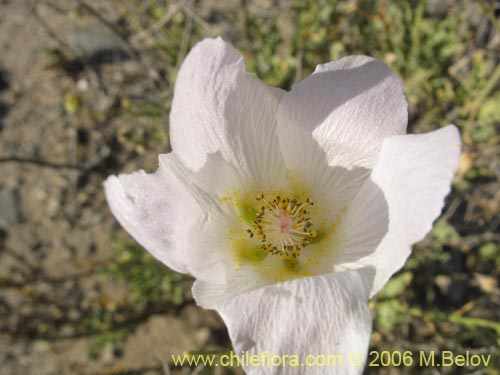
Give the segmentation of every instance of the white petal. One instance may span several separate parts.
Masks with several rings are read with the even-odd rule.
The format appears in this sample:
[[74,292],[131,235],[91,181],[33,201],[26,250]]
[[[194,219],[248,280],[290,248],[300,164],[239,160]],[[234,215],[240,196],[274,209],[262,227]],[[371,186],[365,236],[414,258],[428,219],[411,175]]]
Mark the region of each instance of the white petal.
[[186,238],[188,228],[200,218],[202,214],[198,206],[189,193],[184,189],[175,175],[169,169],[160,168],[155,174],[148,174],[141,170],[131,174],[109,177],[104,184],[107,201],[113,214],[124,228],[145,248],[154,256],[169,267],[178,272],[187,273],[188,269],[183,252],[183,242]]
[[[168,169],[175,171],[177,176],[180,176],[183,184],[191,187],[190,194],[200,194],[200,189],[211,196],[216,202],[222,197],[231,193],[242,186],[244,179],[240,172],[235,167],[224,160],[219,152],[207,154],[205,164],[195,172],[185,167],[183,163],[180,163],[178,159],[171,154],[164,154],[159,156],[160,165]],[[204,201],[208,197],[198,197],[198,201]]]
[[320,367],[299,366],[295,367],[269,366],[263,367],[243,366],[248,374],[362,374],[364,361],[357,366],[351,366],[348,361],[349,354],[357,352],[362,358],[366,357],[371,330],[371,317],[366,301],[367,297],[364,285],[357,272],[341,272],[330,274],[293,280],[255,290],[230,299],[217,308],[228,328],[235,353],[247,352],[260,356],[267,351],[271,355],[298,355],[300,363],[306,364],[306,355],[339,355],[336,365]]
[[213,284],[225,283],[227,271],[233,266],[231,254],[227,246],[227,241],[229,234],[238,216],[229,204],[222,204],[221,197],[234,188],[241,186],[240,177],[233,167],[223,160],[219,153],[207,155],[207,161],[198,171],[194,172],[187,168],[172,154],[160,155],[160,170],[171,171],[180,183],[177,187],[181,192],[186,192],[195,203],[192,207],[183,206],[182,201],[176,202],[181,205],[181,210],[173,214],[174,219],[182,224],[182,231],[179,236],[175,238],[182,251],[182,255],[185,260],[188,272],[195,277]]
[[285,91],[268,86],[247,72],[241,55],[229,44],[219,38],[205,40],[197,44],[185,59],[177,79],[170,118],[170,127],[171,141],[174,153],[191,169],[196,170],[202,166],[208,153],[219,151],[223,158],[246,171],[251,176],[259,176],[266,179],[282,166],[275,132],[278,103]]
[[[449,193],[451,182],[457,167],[460,153],[460,136],[455,126],[449,126],[427,134],[397,136],[385,139],[379,158],[370,179],[383,191],[384,200],[379,198],[380,193],[373,189],[363,189],[358,199],[365,202],[365,215],[358,219],[358,227],[373,232],[373,243],[376,243],[380,228],[372,222],[380,220],[380,216],[374,216],[375,211],[383,212],[388,209],[389,224],[388,231],[374,252],[358,260],[357,265],[363,267],[368,265],[374,267],[376,271],[370,295],[377,293],[392,275],[401,268],[411,252],[411,245],[421,240],[431,230],[433,221],[439,216],[443,206],[445,196]],[[347,264],[345,268],[355,268],[354,264]],[[369,246],[364,249],[369,253]]]
[[193,172],[181,163],[173,153],[159,156],[159,168],[153,175],[141,171],[126,175],[112,176],[107,179],[104,185],[107,200],[113,214],[126,230],[150,253],[169,267],[179,272],[191,274],[214,283],[225,281],[225,269],[233,262],[226,243],[231,225],[236,219],[236,213],[226,205],[221,205],[220,195],[224,188],[233,188],[240,185],[239,177],[235,170],[217,154],[208,155],[207,162],[199,171]]
[[[312,195],[310,197],[314,202],[319,204],[323,212],[327,211],[330,217],[334,217],[344,210],[356,194],[370,174],[370,170],[365,168],[359,167],[347,168],[340,165],[329,165],[326,153],[311,136],[304,135],[301,139],[301,148],[285,156],[285,163],[292,181],[297,180],[298,190],[303,189]],[[282,137],[279,139],[285,141],[291,137]]]
[[226,264],[224,271],[224,279],[215,280],[213,276],[207,273],[205,277],[197,278],[193,284],[192,293],[197,305],[207,309],[214,309],[224,301],[234,297],[269,285],[269,281],[263,279],[261,275],[249,268],[240,269],[236,270],[234,264]]
[[367,255],[373,253],[387,233],[389,225],[389,212],[388,205],[383,190],[369,177],[358,191],[356,196],[349,205],[347,212],[337,232],[338,238],[338,243],[333,259],[336,269],[342,269],[341,265],[346,263],[355,262]]
[[371,168],[374,164],[382,141],[386,137],[405,133],[407,122],[407,106],[400,78],[382,62],[366,56],[350,56],[330,63],[318,66],[314,74],[294,86],[291,92],[285,95],[280,104],[278,114],[278,132],[285,159],[294,158],[298,149],[303,156],[303,139],[313,137],[327,153],[329,164],[350,168],[356,166]]

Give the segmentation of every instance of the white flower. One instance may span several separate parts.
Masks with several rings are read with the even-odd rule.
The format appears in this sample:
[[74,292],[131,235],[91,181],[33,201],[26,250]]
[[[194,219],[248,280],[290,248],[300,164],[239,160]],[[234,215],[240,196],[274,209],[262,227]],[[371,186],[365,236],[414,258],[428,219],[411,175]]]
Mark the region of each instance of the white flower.
[[179,272],[192,274],[196,279],[193,292],[198,305],[218,310],[227,325],[235,352],[297,354],[303,359],[309,354],[340,354],[343,358],[343,366],[329,367],[245,368],[249,373],[320,374],[359,374],[363,368],[348,366],[347,357],[354,350],[366,355],[372,320],[366,303],[406,261],[413,244],[423,238],[440,212],[458,162],[460,143],[457,129],[452,125],[427,134],[406,135],[407,107],[400,78],[381,62],[367,56],[352,56],[318,66],[314,74],[294,86],[291,92],[270,87],[246,72],[243,57],[220,38],[205,40],[194,47],[183,64],[178,76],[170,119],[172,153],[159,156],[159,169],[153,175],[140,171],[129,175],[111,176],[105,183],[107,200],[115,217],[137,241],[167,266]]

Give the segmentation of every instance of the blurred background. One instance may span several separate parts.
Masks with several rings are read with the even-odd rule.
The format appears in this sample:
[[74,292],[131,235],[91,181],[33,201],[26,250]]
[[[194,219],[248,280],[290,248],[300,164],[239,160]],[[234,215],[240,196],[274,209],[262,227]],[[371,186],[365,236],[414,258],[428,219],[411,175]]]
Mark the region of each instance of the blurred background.
[[[500,269],[500,2],[490,1],[430,0],[373,1],[163,0],[0,0],[0,375],[108,374],[157,375],[166,373],[171,353],[230,350],[230,340],[218,314],[196,307],[191,295],[191,278],[174,273],[157,263],[128,236],[112,217],[104,200],[102,181],[109,175],[142,169],[155,171],[158,153],[169,152],[168,117],[176,75],[189,49],[202,38],[221,35],[244,54],[249,69],[269,84],[288,89],[313,71],[315,65],[350,54],[368,54],[383,60],[403,77],[410,108],[409,132],[427,132],[452,122],[460,128],[464,150],[443,215],[425,240],[416,245],[408,263],[370,304],[375,319],[371,350],[450,351],[455,353],[494,354],[489,368],[368,368],[366,374],[500,374],[500,293],[498,285]],[[171,367],[174,374],[241,374],[239,369]]]

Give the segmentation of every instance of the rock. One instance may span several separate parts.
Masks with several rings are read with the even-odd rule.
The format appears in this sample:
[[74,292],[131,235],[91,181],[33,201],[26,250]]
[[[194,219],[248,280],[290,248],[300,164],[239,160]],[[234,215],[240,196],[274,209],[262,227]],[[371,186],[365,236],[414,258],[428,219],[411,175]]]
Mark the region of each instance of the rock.
[[92,20],[88,20],[77,25],[72,31],[69,38],[74,47],[87,58],[91,58],[97,55],[105,53],[120,52],[121,50],[121,39],[115,32],[105,25],[103,23]]
[[428,0],[426,3],[426,10],[430,15],[437,16],[441,16],[449,13],[450,9],[452,9],[454,5],[454,1],[452,0]]
[[0,69],[0,92],[8,89],[10,85],[9,84],[8,76],[6,71],[2,69]]
[[206,327],[202,327],[195,332],[195,341],[198,347],[204,347],[207,343],[210,337],[211,331]]
[[193,345],[193,339],[194,333],[193,329],[177,318],[169,316],[154,315],[147,322],[139,326],[135,332],[128,337],[123,347],[123,356],[121,363],[125,369],[136,369],[153,365],[160,365],[171,360],[171,355],[181,355],[184,351],[195,349]]
[[113,363],[114,359],[114,348],[112,343],[108,342],[103,348],[101,352],[100,357],[101,361],[106,365],[109,365]]
[[490,276],[478,273],[474,273],[474,278],[478,284],[481,290],[486,293],[492,293],[498,290],[498,281],[494,278]]
[[10,189],[0,189],[0,222],[3,221],[7,222],[9,224],[19,224],[19,210],[18,199],[17,195],[15,191]]

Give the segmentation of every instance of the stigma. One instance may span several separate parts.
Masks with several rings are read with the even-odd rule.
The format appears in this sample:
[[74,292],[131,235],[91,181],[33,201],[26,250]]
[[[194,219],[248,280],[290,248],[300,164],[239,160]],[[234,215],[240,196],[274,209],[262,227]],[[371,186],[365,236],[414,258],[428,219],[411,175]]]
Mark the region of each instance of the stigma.
[[285,259],[296,259],[300,254],[300,250],[308,245],[316,236],[317,232],[311,229],[312,225],[310,216],[311,208],[315,204],[308,198],[302,200],[296,197],[282,196],[278,194],[268,198],[263,194],[256,197],[259,206],[250,229],[247,230],[251,238],[255,236],[260,240],[262,250],[281,257]]

